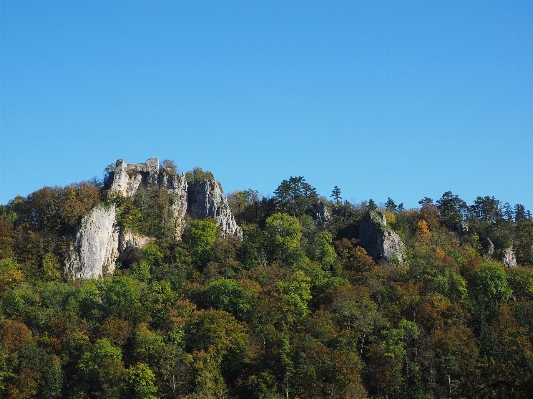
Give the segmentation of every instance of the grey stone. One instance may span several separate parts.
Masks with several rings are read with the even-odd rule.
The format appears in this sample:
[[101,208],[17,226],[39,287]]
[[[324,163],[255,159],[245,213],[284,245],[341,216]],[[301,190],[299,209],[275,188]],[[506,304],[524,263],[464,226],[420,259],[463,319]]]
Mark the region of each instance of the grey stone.
[[515,250],[511,247],[508,248],[503,251],[502,261],[505,267],[516,267],[517,265],[516,255]]
[[[186,214],[188,210],[193,217],[199,219],[214,217],[224,236],[231,234],[242,240],[243,234],[230,211],[227,199],[223,194],[220,183],[214,179],[194,183],[189,186],[184,174],[173,174],[160,167],[158,158],[151,158],[144,163],[138,164],[127,164],[122,160],[118,160],[108,187],[111,193],[125,197],[133,197],[141,187],[157,187],[167,192],[171,199],[170,207],[173,221],[175,239],[180,240],[185,226]],[[105,275],[113,275],[116,261],[130,263],[136,259],[137,250],[155,239],[139,235],[127,229],[121,229],[117,222],[115,205],[107,206],[99,204],[85,216],[73,242],[69,248],[65,267],[66,273],[74,278],[95,278]]]
[[388,262],[396,258],[399,262],[403,261],[405,247],[400,237],[391,229],[386,227],[386,219],[383,213],[376,211],[369,211],[365,216],[359,228],[359,236],[360,244],[375,261],[384,260]]
[[117,160],[113,175],[113,179],[111,183],[110,191],[117,193],[125,197],[133,197],[141,186],[153,186],[157,184],[160,169],[158,158],[149,158],[146,163],[138,164],[127,164],[121,159]]
[[327,225],[330,221],[331,217],[327,208],[324,202],[320,201],[315,205],[314,210],[314,219],[317,226],[320,227]]
[[224,196],[219,182],[214,179],[208,179],[190,183],[188,187],[188,205],[190,214],[197,219],[203,219],[211,217],[215,219],[217,224],[221,229],[223,236],[229,235],[233,235],[242,240],[243,238],[242,228],[238,226],[230,210],[226,196]]
[[72,243],[67,254],[66,273],[76,279],[79,278],[96,278],[105,274],[106,272],[110,274],[114,273],[115,262],[119,255],[118,247],[119,241],[119,230],[116,224],[116,210],[114,205],[107,207],[101,204],[95,207],[83,218],[81,226],[76,235],[74,243]]

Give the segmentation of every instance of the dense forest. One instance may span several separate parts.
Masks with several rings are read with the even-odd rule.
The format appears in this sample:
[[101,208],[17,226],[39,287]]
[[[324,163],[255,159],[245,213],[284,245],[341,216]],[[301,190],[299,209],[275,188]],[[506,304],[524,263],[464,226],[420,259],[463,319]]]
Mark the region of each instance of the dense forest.
[[[523,206],[503,203],[493,197],[479,197],[470,205],[449,191],[439,199],[422,198],[418,209],[407,209],[390,198],[381,205],[371,200],[356,204],[343,200],[341,189],[334,185],[329,197],[321,197],[303,177],[289,177],[268,198],[251,189],[231,193],[228,197],[231,212],[243,232],[243,240],[229,234],[224,238],[214,220],[188,217],[181,239],[176,239],[168,219],[170,202],[166,193],[156,189],[140,191],[130,199],[111,194],[105,181],[109,171],[102,181],[95,179],[62,187],[45,187],[0,207],[0,398],[229,398],[532,398],[533,390],[533,217]],[[115,268],[114,274],[96,279],[74,279],[64,270],[66,252],[84,216],[98,204],[115,204],[120,225],[154,238]],[[360,226],[366,215],[378,213],[404,244],[403,257],[387,260],[370,256],[360,243]],[[198,168],[186,175],[188,179],[210,179],[213,175]],[[166,163],[166,170],[177,174],[172,163]],[[512,256],[517,262],[501,261]]]

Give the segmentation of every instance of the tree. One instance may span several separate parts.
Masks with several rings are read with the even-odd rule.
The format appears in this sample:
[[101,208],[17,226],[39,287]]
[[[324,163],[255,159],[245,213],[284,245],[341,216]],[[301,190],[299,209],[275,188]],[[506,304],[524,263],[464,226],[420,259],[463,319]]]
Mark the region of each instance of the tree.
[[468,208],[472,218],[476,218],[482,221],[492,223],[496,223],[502,218],[502,214],[500,208],[500,202],[493,197],[487,197],[489,196],[481,197],[478,196],[475,201],[473,205]]
[[155,384],[155,375],[148,365],[142,362],[139,362],[132,366],[127,370],[128,380],[132,394],[130,397],[137,399],[156,399],[157,388]]
[[423,208],[426,205],[433,205],[433,199],[432,199],[428,197],[425,197],[419,201],[418,200],[418,204],[420,204]]
[[265,233],[264,231],[269,254],[273,260],[288,262],[294,259],[300,248],[300,241],[302,234],[302,228],[297,218],[288,215],[283,213],[277,213],[266,219]]
[[222,279],[211,282],[208,287],[203,296],[203,300],[206,306],[226,311],[233,314],[238,319],[242,320],[245,315],[251,310],[253,294],[244,288],[238,281],[230,279]]
[[189,247],[189,251],[193,261],[198,267],[204,267],[213,257],[213,249],[215,241],[218,235],[218,231],[214,219],[209,218],[204,220],[194,220],[189,223],[184,232],[183,237],[184,241]]
[[531,220],[531,216],[530,212],[526,210],[524,206],[520,204],[516,204],[514,207],[513,211],[514,215],[514,221],[517,223],[523,222],[527,220]]
[[174,175],[178,173],[178,169],[174,161],[166,159],[162,161],[161,166],[162,168],[166,170],[166,172],[170,174],[174,174]]
[[330,197],[332,197],[337,205],[339,205],[341,202],[342,197],[341,196],[341,189],[337,187],[339,186],[334,186],[332,193]]
[[476,295],[475,299],[478,306],[478,318],[483,322],[496,308],[498,304],[506,303],[512,295],[512,290],[509,286],[505,270],[501,264],[496,262],[484,262],[475,269],[472,274],[472,282],[474,291]]
[[120,349],[112,344],[109,340],[103,338],[98,340],[84,352],[78,364],[78,369],[85,382],[85,392],[93,397],[98,396],[109,398],[120,398],[124,388],[126,373],[122,361],[122,353]]
[[397,211],[397,206],[393,200],[389,197],[386,203],[385,204],[385,209],[388,211],[393,213]]
[[135,279],[129,276],[116,276],[112,279],[104,281],[103,294],[99,299],[103,302],[104,308],[108,315],[114,315],[119,318],[126,320],[133,324],[145,321],[150,318],[147,309],[141,301],[142,290],[141,284]]
[[316,189],[306,182],[303,176],[297,177],[290,177],[289,180],[283,180],[282,182],[274,192],[279,211],[286,213],[293,216],[300,216],[307,213],[312,213],[313,208],[318,200]]
[[460,229],[465,216],[467,212],[468,208],[465,202],[456,195],[453,195],[451,191],[448,191],[443,194],[441,198],[437,202],[437,207],[439,210],[441,219],[444,225],[453,230]]
[[205,171],[201,169],[201,168],[197,166],[191,171],[187,171],[185,175],[188,182],[191,183],[195,183],[200,181],[204,181],[214,179],[214,178],[213,174],[209,171]]
[[309,255],[312,260],[315,260],[321,264],[324,270],[329,270],[336,260],[337,259],[337,255],[332,245],[332,235],[327,231],[318,232],[314,238]]

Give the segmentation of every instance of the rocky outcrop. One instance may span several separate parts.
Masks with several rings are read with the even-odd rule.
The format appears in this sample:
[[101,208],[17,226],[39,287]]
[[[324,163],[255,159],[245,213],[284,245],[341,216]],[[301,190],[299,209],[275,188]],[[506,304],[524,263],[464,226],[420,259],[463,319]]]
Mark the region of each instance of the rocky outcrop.
[[516,267],[517,265],[516,255],[515,250],[511,247],[506,249],[503,252],[502,261],[505,267]]
[[327,225],[330,221],[331,217],[326,206],[324,202],[320,201],[315,205],[314,210],[314,219],[317,226],[320,227]]
[[[185,227],[186,212],[189,212],[193,218],[202,219],[213,217],[224,235],[233,235],[242,240],[242,229],[237,225],[229,208],[227,199],[223,194],[220,183],[214,179],[200,180],[189,185],[184,174],[177,174],[160,167],[158,158],[152,158],[141,164],[128,164],[119,159],[106,180],[106,187],[112,196],[133,197],[143,188],[157,188],[165,191],[168,195],[175,237],[179,241]],[[154,239],[120,227],[117,221],[115,204],[108,206],[98,205],[84,218],[73,243],[69,249],[65,268],[66,272],[74,278],[93,278],[113,273],[117,261],[127,266],[138,260],[138,249]]]
[[174,226],[174,234],[176,239],[180,240],[185,226],[185,217],[187,210],[188,197],[187,194],[187,181],[184,175],[180,175],[164,173],[161,173],[157,183],[159,187],[164,189],[168,192],[171,199],[170,209],[172,213],[172,218]]
[[399,262],[403,262],[404,250],[404,245],[400,237],[391,229],[386,227],[386,219],[382,212],[375,211],[371,211],[367,213],[359,227],[359,236],[360,244],[366,251],[376,261],[383,259],[388,262],[396,258]]
[[197,219],[204,219],[208,217],[214,218],[217,224],[221,229],[223,236],[229,235],[233,235],[242,240],[243,236],[242,230],[237,224],[229,208],[228,199],[224,196],[219,182],[214,179],[208,179],[190,183],[188,189],[188,205],[190,214]]
[[117,261],[122,263],[126,260],[131,260],[131,250],[139,248],[154,240],[153,238],[139,235],[127,229],[122,229],[117,225],[115,205],[107,206],[100,204],[91,210],[89,214],[85,216],[78,231],[74,242],[68,250],[66,266],[67,274],[76,279],[83,278],[95,278],[106,275],[113,275]]
[[168,173],[165,169],[160,167],[158,158],[149,158],[146,163],[138,164],[127,164],[122,160],[118,160],[110,178],[108,184],[110,192],[126,197],[133,197],[138,192],[140,188],[150,188],[157,187],[166,191],[170,194],[171,202],[170,206],[176,239],[180,239],[183,232],[185,216],[187,209],[187,180],[183,174]]
[[74,278],[95,278],[107,273],[114,273],[115,262],[119,255],[119,230],[116,224],[116,210],[114,205],[107,207],[100,204],[91,210],[89,214],[84,217],[80,228],[76,235],[74,243],[70,247],[68,251],[66,266],[66,273]]
[[112,181],[111,180],[110,192],[114,192],[125,197],[133,197],[136,193],[141,185],[147,186],[152,185],[157,181],[159,173],[159,162],[157,158],[151,158],[143,164],[127,164],[121,159],[117,161],[111,177]]
[[128,229],[122,229],[119,237],[119,241],[118,245],[119,255],[116,261],[120,263],[124,267],[129,268],[133,264],[138,262],[141,260],[139,250],[147,244],[156,240],[152,237],[144,236],[136,233]]

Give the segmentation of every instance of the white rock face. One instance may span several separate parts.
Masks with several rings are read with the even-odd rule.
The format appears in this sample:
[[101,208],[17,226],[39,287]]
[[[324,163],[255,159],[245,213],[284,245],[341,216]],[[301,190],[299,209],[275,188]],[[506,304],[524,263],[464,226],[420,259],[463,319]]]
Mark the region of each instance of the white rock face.
[[156,240],[152,237],[144,236],[136,233],[128,229],[123,229],[119,235],[118,250],[121,254],[125,249],[130,248],[140,248],[149,243]]
[[159,160],[156,158],[151,158],[145,162],[147,163],[139,164],[127,164],[122,160],[117,160],[113,176],[113,180],[111,184],[110,190],[125,197],[133,197],[141,185],[156,185],[159,173]]
[[84,217],[81,227],[76,236],[75,242],[71,246],[68,253],[68,257],[66,265],[66,270],[74,278],[96,278],[107,273],[111,274],[114,272],[115,262],[118,257],[119,230],[116,225],[116,210],[114,205],[107,207],[98,204],[88,215]]
[[223,194],[220,184],[214,178],[209,180],[201,181],[190,184],[188,190],[188,201],[189,211],[196,219],[204,219],[208,217],[213,217],[216,221],[217,225],[221,228],[223,236],[229,235],[233,235],[242,240],[243,237],[242,228],[237,225],[231,213],[227,199]]
[[[122,160],[118,160],[108,185],[110,192],[125,197],[133,197],[141,187],[162,189],[170,195],[170,206],[176,239],[180,240],[185,226],[185,217],[188,210],[196,219],[214,218],[221,229],[223,236],[230,234],[242,239],[242,230],[236,223],[230,211],[227,199],[223,194],[220,184],[214,179],[194,183],[189,186],[184,174],[178,175],[170,173],[160,167],[158,158],[152,158],[141,164],[127,164]],[[140,235],[126,229],[122,229],[117,225],[115,204],[107,208],[99,204],[83,219],[81,228],[76,235],[75,241],[69,250],[65,271],[74,278],[96,278],[100,276],[113,274],[117,260],[121,262],[132,262],[135,257],[135,248],[140,248],[155,239]]]
[[188,201],[187,192],[187,181],[184,175],[170,175],[164,172],[160,177],[158,183],[159,187],[166,189],[172,198],[170,206],[174,225],[175,239],[180,240],[185,226],[185,217],[187,210]]
[[505,267],[516,267],[517,265],[516,255],[515,250],[511,247],[509,248],[508,248],[503,252],[502,261]]

